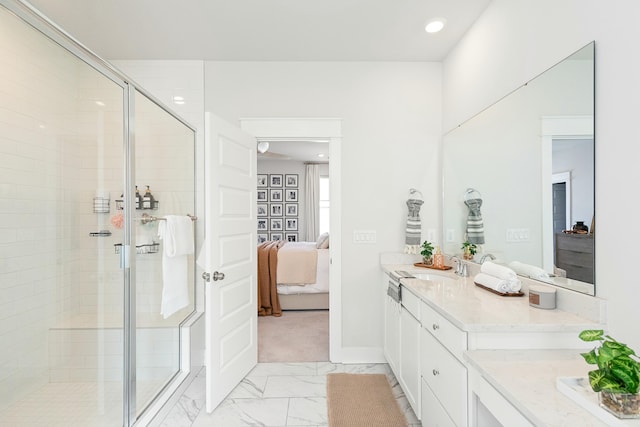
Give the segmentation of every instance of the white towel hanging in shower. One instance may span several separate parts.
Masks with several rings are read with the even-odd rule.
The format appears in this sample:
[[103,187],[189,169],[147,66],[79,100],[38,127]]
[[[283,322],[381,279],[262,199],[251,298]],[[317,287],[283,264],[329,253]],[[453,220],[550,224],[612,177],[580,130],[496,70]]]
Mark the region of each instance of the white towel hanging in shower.
[[167,215],[164,221],[159,221],[158,232],[160,239],[164,241],[162,258],[163,266],[163,284],[161,310],[162,317],[167,318],[189,304],[188,271],[188,255],[194,253],[193,225],[190,216]]

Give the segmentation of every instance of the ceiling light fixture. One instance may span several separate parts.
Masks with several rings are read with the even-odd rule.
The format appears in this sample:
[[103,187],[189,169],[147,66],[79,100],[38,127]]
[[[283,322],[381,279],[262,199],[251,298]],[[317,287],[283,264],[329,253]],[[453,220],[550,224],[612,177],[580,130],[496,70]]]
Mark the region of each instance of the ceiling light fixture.
[[257,145],[257,149],[259,153],[263,154],[268,151],[269,147],[269,142],[265,141],[259,141]]
[[445,24],[445,20],[441,18],[431,19],[425,26],[425,31],[428,33],[436,33],[440,31],[444,28]]
[[181,105],[185,104],[185,100],[184,97],[176,95],[176,96],[173,97],[173,100],[174,104]]
[[326,156],[324,153],[319,153],[317,156],[320,158],[322,158]]

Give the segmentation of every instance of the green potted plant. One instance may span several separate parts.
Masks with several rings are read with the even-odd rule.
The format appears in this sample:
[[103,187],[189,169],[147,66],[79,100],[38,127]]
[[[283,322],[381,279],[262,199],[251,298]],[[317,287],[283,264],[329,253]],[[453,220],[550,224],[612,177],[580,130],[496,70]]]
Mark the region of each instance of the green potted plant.
[[477,251],[477,246],[467,240],[463,243],[461,248],[463,251],[463,258],[466,260],[473,260],[474,257]]
[[423,260],[424,264],[428,265],[432,265],[433,261],[433,256],[434,246],[428,241],[424,241],[421,246],[421,252],[420,252],[423,257]]
[[620,418],[640,418],[640,364],[634,351],[625,344],[619,342],[608,335],[604,335],[603,330],[584,330],[579,335],[580,339],[586,342],[600,341],[600,345],[589,352],[581,354],[588,364],[597,365],[597,369],[590,371],[588,375],[591,388],[599,394],[600,405],[613,414]]

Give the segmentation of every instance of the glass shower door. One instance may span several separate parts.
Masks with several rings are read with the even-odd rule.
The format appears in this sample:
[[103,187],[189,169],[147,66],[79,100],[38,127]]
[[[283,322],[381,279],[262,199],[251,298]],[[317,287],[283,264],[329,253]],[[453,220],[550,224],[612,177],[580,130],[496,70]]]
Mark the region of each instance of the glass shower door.
[[180,324],[195,310],[194,283],[194,253],[169,257],[165,253],[168,239],[160,240],[158,228],[166,225],[166,215],[178,215],[193,228],[192,220],[186,215],[195,213],[195,169],[194,164],[195,132],[140,92],[135,92],[135,182],[139,196],[132,229],[135,233],[136,249],[135,271],[136,299],[136,411],[138,415],[143,411],[159,392],[181,369],[180,351],[181,347]]
[[123,166],[124,88],[77,57],[5,8],[0,5],[0,202],[3,220],[0,225],[0,347],[0,425],[79,425],[122,426],[123,399],[123,276],[114,244],[123,241],[123,230],[119,225],[114,201],[123,189]]

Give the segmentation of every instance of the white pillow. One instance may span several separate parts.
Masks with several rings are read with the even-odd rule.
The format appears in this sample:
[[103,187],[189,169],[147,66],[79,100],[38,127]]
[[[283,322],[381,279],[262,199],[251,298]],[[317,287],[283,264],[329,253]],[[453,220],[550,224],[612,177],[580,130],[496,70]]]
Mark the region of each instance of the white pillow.
[[329,247],[329,233],[323,233],[318,237],[316,245],[317,249],[328,249]]

